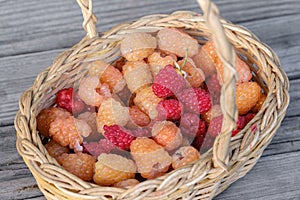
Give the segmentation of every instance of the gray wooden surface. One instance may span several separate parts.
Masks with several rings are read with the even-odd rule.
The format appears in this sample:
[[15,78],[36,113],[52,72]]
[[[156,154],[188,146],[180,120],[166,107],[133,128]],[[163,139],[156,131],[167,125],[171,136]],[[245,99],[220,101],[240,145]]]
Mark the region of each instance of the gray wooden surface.
[[[82,17],[75,0],[53,0],[49,1],[29,0],[0,0],[0,120],[0,199],[45,199],[38,189],[35,181],[30,172],[17,152],[15,146],[15,132],[13,124],[13,119],[18,107],[18,98],[23,91],[32,85],[37,74],[50,65],[53,59],[61,52],[79,41],[85,34],[81,27]],[[215,199],[222,200],[260,199],[265,200],[300,199],[300,100],[300,0],[225,0],[215,0],[220,9],[223,16],[235,23],[243,25],[252,31],[263,41],[273,48],[281,60],[283,67],[290,79],[291,88],[290,92],[291,102],[286,117],[272,142],[256,165],[253,170],[220,195]],[[182,1],[171,0],[94,0],[94,11],[99,18],[98,31],[104,31],[119,23],[136,19],[141,16],[156,13],[169,13],[176,10],[186,10],[199,11],[195,0],[188,0]]]

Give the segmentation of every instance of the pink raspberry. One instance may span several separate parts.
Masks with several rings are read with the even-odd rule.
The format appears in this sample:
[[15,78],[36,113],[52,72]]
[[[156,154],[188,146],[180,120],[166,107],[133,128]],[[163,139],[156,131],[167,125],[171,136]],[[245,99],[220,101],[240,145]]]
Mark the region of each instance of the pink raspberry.
[[102,139],[98,142],[83,142],[83,153],[87,153],[95,157],[96,158],[103,153],[110,153],[113,149],[117,148],[108,140],[106,139]]
[[222,128],[223,116],[223,115],[216,117],[212,119],[209,125],[208,130],[209,131],[207,131],[209,135],[213,137],[217,137],[220,133]]
[[206,80],[206,84],[209,92],[211,96],[214,103],[215,104],[219,104],[220,100],[221,90],[221,86],[219,82],[217,74],[216,73],[214,74]]
[[134,130],[133,129],[132,134],[136,137],[150,137],[151,135],[150,131],[148,129],[144,128],[138,128]]
[[185,80],[183,76],[179,75],[173,67],[172,65],[167,65],[159,71],[159,72],[154,78],[152,88],[155,95],[161,98],[163,98],[171,96],[180,92],[185,85]]
[[128,150],[130,146],[131,142],[136,138],[132,135],[131,131],[128,130],[123,127],[121,127],[118,125],[113,125],[109,126],[105,125],[104,126],[103,128],[105,132],[104,133],[105,137],[112,143],[121,149],[126,150]]
[[168,99],[170,100],[163,100],[158,103],[157,108],[158,114],[158,118],[162,120],[175,120],[179,119],[182,113],[183,107],[181,103],[177,100],[173,99]]
[[182,115],[180,122],[180,128],[183,134],[190,137],[195,137],[199,135],[205,135],[206,131],[206,125],[204,121],[196,114],[192,113],[186,113]]
[[85,105],[82,101],[78,96],[76,93],[73,100],[73,93],[74,92],[73,88],[67,88],[59,91],[56,96],[56,102],[57,106],[65,109],[72,113],[76,114],[81,112],[84,109]]
[[190,88],[183,90],[179,96],[179,100],[182,102],[185,107],[189,112],[198,113],[202,113],[206,112],[211,109],[212,105],[211,99],[209,93],[203,89],[199,88]]

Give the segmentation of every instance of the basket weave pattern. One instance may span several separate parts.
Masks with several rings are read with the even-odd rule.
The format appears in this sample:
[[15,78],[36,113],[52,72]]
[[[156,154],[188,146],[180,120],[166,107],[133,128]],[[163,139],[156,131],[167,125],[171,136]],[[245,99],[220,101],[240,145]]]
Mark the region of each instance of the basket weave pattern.
[[[255,81],[259,83],[267,95],[265,102],[258,114],[238,135],[233,138],[228,137],[228,134],[222,132],[222,136],[231,140],[226,146],[226,140],[222,137],[215,143],[214,148],[202,155],[199,161],[152,180],[148,180],[128,189],[124,189],[112,187],[102,187],[82,180],[64,170],[48,153],[42,143],[36,127],[36,117],[41,110],[54,104],[54,96],[60,89],[72,86],[79,80],[86,75],[87,71],[86,65],[92,61],[100,59],[110,62],[117,60],[120,56],[120,42],[127,33],[142,32],[154,33],[163,28],[168,27],[182,28],[192,36],[199,38],[199,43],[203,44],[207,38],[213,37],[211,29],[206,23],[209,19],[209,11],[205,17],[197,13],[184,11],[176,12],[169,15],[153,15],[144,17],[132,23],[122,24],[99,36],[95,30],[96,18],[92,13],[92,1],[84,2],[79,1],[85,20],[83,24],[88,35],[77,44],[57,57],[51,66],[38,75],[33,86],[22,95],[19,104],[20,109],[15,119],[15,125],[17,132],[17,148],[36,180],[40,189],[48,199],[128,199],[132,200],[145,199],[211,199],[224,190],[232,183],[247,173],[255,164],[273,137],[285,114],[289,99],[288,91],[289,85],[287,77],[281,68],[276,54],[268,47],[257,39],[251,32],[244,28],[233,24],[223,19],[221,21],[226,36],[235,49],[249,65],[254,75]],[[229,149],[219,158],[217,152],[221,152],[221,147]],[[222,146],[217,146],[218,141]],[[221,141],[225,141],[225,145]]]

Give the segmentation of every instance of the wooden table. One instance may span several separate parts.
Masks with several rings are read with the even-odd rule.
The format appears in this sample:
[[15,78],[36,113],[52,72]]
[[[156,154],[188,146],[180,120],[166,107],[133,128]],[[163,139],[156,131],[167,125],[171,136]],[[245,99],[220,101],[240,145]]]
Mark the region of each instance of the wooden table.
[[[53,0],[49,1],[27,0],[18,0],[10,1],[0,0],[0,127],[1,138],[0,143],[0,200],[15,199],[45,199],[39,190],[33,177],[16,150],[15,145],[15,131],[13,123],[14,116],[18,109],[18,100],[21,93],[33,84],[36,75],[49,65],[58,54],[79,41],[86,34],[81,27],[82,17],[75,0]],[[300,0],[225,0],[215,0],[220,9],[223,16],[235,23],[243,25],[250,29],[263,41],[273,48],[281,60],[283,68],[289,76],[291,87],[290,91],[291,101],[286,117],[272,142],[251,172],[236,182],[228,189],[216,198],[220,200],[263,199],[263,200],[300,199],[300,100]],[[159,13],[169,13],[176,10],[185,10],[200,11],[195,0],[180,1],[176,0],[104,0],[98,1],[94,0],[94,11],[99,18],[98,31],[104,31],[119,23],[136,19],[144,15]]]

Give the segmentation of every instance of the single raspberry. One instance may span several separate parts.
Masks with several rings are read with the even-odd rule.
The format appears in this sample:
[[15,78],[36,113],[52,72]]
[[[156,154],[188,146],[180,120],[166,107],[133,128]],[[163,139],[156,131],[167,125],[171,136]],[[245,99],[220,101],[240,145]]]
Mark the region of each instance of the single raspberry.
[[147,33],[137,32],[138,33],[134,33],[126,35],[124,39],[122,40],[120,48],[123,57],[124,57],[129,61],[137,61],[142,60],[152,54],[156,48],[157,45],[156,38]]
[[129,108],[130,121],[128,121],[132,123],[128,123],[127,126],[128,128],[130,125],[130,128],[140,127],[144,127],[148,125],[149,124],[151,120],[148,115],[143,112],[136,106],[133,106]]
[[[251,80],[252,76],[251,70],[250,69],[248,65],[241,59],[237,56],[236,57],[236,68],[238,75],[237,85],[238,84],[245,83]],[[224,82],[224,67],[223,62],[221,65],[217,65],[216,67],[218,74],[220,82],[222,85]]]
[[59,144],[53,140],[50,140],[45,146],[45,147],[47,150],[50,156],[51,156],[56,159],[60,156],[65,153],[69,153],[70,151],[68,147],[64,147]]
[[133,129],[132,133],[134,137],[151,137],[151,132],[146,128],[138,128],[134,130]]
[[192,57],[193,60],[196,66],[203,71],[206,77],[208,77],[215,73],[216,73],[216,69],[215,65],[212,61],[209,55],[203,48],[199,48],[198,52]]
[[122,71],[127,84],[127,86],[132,93],[136,92],[143,87],[149,85],[153,82],[152,74],[148,65],[148,64],[143,61],[129,62],[128,60],[123,67],[123,71]]
[[53,139],[54,140],[62,146],[68,146],[72,149],[79,145],[77,144],[82,144],[83,140],[82,136],[84,137],[88,137],[91,132],[92,131],[90,127],[86,122],[82,120],[76,119],[72,116],[68,116],[70,117],[62,118],[58,118],[53,121],[50,125],[49,134]]
[[96,160],[93,156],[83,153],[77,153],[75,154],[64,154],[59,157],[59,160],[63,168],[73,174],[85,181],[91,181],[93,177],[94,167]]
[[162,120],[178,120],[182,114],[183,108],[182,104],[177,100],[173,99],[169,99],[167,100],[163,100],[158,103],[157,108],[158,114],[158,118]]
[[98,158],[98,160],[95,165],[95,173],[93,177],[94,182],[99,185],[104,186],[109,186],[128,179],[133,179],[135,175],[137,169],[135,163],[131,160],[116,154],[108,154],[102,153]]
[[168,171],[170,164],[171,166],[172,159],[170,155],[168,153],[163,147],[159,145],[153,140],[148,138],[142,137],[140,137],[133,141],[130,146],[130,151],[133,158],[136,163],[139,172],[143,178],[151,179],[159,176],[164,174],[164,173]]
[[121,72],[113,66],[101,60],[98,60],[90,64],[89,71],[89,75],[92,76],[97,76],[99,77],[102,84],[107,84],[109,87],[110,91],[114,92],[118,92],[122,90],[125,86],[126,85],[125,81]]
[[220,133],[222,128],[223,116],[223,115],[216,117],[212,119],[211,120],[208,128],[207,133],[213,137],[217,137]]
[[212,105],[211,98],[209,93],[203,89],[199,88],[189,88],[182,91],[179,96],[179,100],[182,102],[185,107],[189,112],[199,113],[203,114],[202,113],[206,112],[211,109]]
[[46,137],[50,137],[49,134],[50,124],[57,118],[65,118],[72,115],[72,114],[64,109],[56,107],[49,107],[51,108],[44,109],[40,112],[36,118],[37,124],[37,128],[40,134],[41,134]]
[[95,157],[96,159],[100,154],[105,153],[109,153],[117,147],[108,140],[106,139],[102,139],[98,142],[83,142],[82,147],[83,145],[83,153],[87,153]]
[[182,68],[183,71],[187,73],[187,75],[186,79],[191,86],[194,87],[199,87],[201,86],[205,79],[205,75],[202,69],[196,67],[196,66],[193,60],[189,58],[188,58],[186,62],[186,64],[184,60],[180,60],[178,63]]
[[182,133],[186,136],[194,138],[195,137],[199,135],[202,135],[206,133],[206,125],[204,121],[196,114],[192,113],[186,113],[182,115],[180,122],[180,128]]
[[215,73],[207,79],[206,82],[207,87],[210,94],[212,98],[212,100],[214,103],[215,104],[219,104],[220,102],[221,89],[221,85],[220,84],[216,73]]
[[148,62],[150,66],[150,71],[151,71],[153,76],[156,76],[162,68],[163,68],[167,65],[171,65],[173,66],[175,61],[177,60],[177,57],[171,56],[169,55],[164,57],[159,53],[161,52],[155,52],[148,57]]
[[139,109],[148,115],[151,119],[155,119],[156,118],[158,114],[157,109],[156,109],[158,104],[162,99],[156,96],[153,91],[151,86],[148,86],[144,88],[140,90],[139,90],[134,99],[134,104],[139,107]]
[[239,115],[243,115],[247,113],[256,105],[259,100],[261,93],[261,89],[259,85],[255,82],[245,82],[247,83],[242,83],[236,86],[236,104],[238,111]]
[[246,120],[245,125],[246,125],[254,118],[256,114],[254,113],[247,113],[245,116],[245,122]]
[[[208,41],[202,48],[209,56],[209,57],[214,64],[216,68],[221,85],[224,83],[224,65],[221,60],[218,56],[217,52],[214,45],[213,41]],[[252,74],[248,65],[236,55],[236,68],[238,75],[238,79],[237,84],[239,84],[247,82],[252,78]]]
[[199,47],[198,41],[192,37],[182,30],[181,30],[174,28],[165,28],[160,30],[157,34],[158,42],[159,49],[160,49],[165,52],[172,53],[180,57],[184,57],[186,53],[187,50],[188,52],[188,56],[190,57],[194,56],[197,52]]
[[175,95],[179,93],[185,85],[185,80],[183,76],[179,75],[172,65],[167,65],[159,71],[159,72],[154,78],[153,84],[152,87],[154,94],[161,98],[165,98],[171,96],[175,94]]
[[246,120],[245,116],[238,116],[237,123],[236,121],[237,129],[243,129],[244,128],[246,124]]
[[220,105],[218,104],[214,105],[213,105],[210,110],[201,114],[202,119],[204,119],[204,121],[208,124],[210,123],[211,119],[219,116],[222,115],[222,111]]
[[182,141],[182,135],[179,128],[172,122],[168,121],[158,121],[153,125],[152,132],[152,136],[155,142],[164,147],[167,151],[171,151],[176,149],[181,145]]
[[85,113],[80,113],[82,114],[78,115],[77,119],[83,120],[87,122],[87,124],[91,127],[93,131],[96,131],[97,130],[96,117],[96,112],[83,112]]
[[131,142],[136,138],[132,135],[132,132],[124,128],[125,127],[121,127],[118,125],[113,125],[109,126],[105,125],[104,126],[103,128],[105,132],[104,133],[105,137],[112,143],[121,149],[126,150],[128,150],[130,146]]
[[93,106],[100,106],[103,101],[104,101],[105,97],[105,96],[98,93],[97,90],[99,90],[101,86],[100,80],[99,80],[98,76],[87,76],[80,81],[78,93],[79,97],[88,105]]
[[259,99],[255,106],[251,109],[251,111],[257,113],[261,108],[264,102],[265,102],[266,96],[265,94],[261,94]]
[[140,182],[136,179],[128,179],[121,181],[113,185],[115,187],[127,189],[130,187],[132,187],[138,184]]
[[105,125],[112,125],[116,124],[121,126],[125,126],[128,123],[129,119],[129,113],[128,108],[123,106],[120,102],[117,101],[113,98],[109,98],[104,101],[103,102],[100,107],[97,114],[97,122],[98,132],[102,133],[104,132],[103,127]]
[[79,97],[79,96],[74,94],[74,89],[72,88],[67,88],[60,90],[56,95],[56,102],[57,106],[65,109],[70,112],[75,114],[79,113],[84,109],[85,105]]
[[200,154],[198,151],[198,150],[191,146],[183,146],[185,147],[180,147],[172,156],[172,167],[175,169],[177,169],[181,167],[189,164],[199,159],[200,158]]
[[[202,153],[207,151],[208,150],[212,148],[215,140],[215,137],[210,136],[212,135],[207,134],[207,135],[203,137],[197,141],[193,141],[196,143],[193,143],[193,147],[194,145],[196,149],[200,150],[201,153],[202,151]],[[198,144],[196,142],[202,142]],[[199,146],[196,145],[201,145]]]

